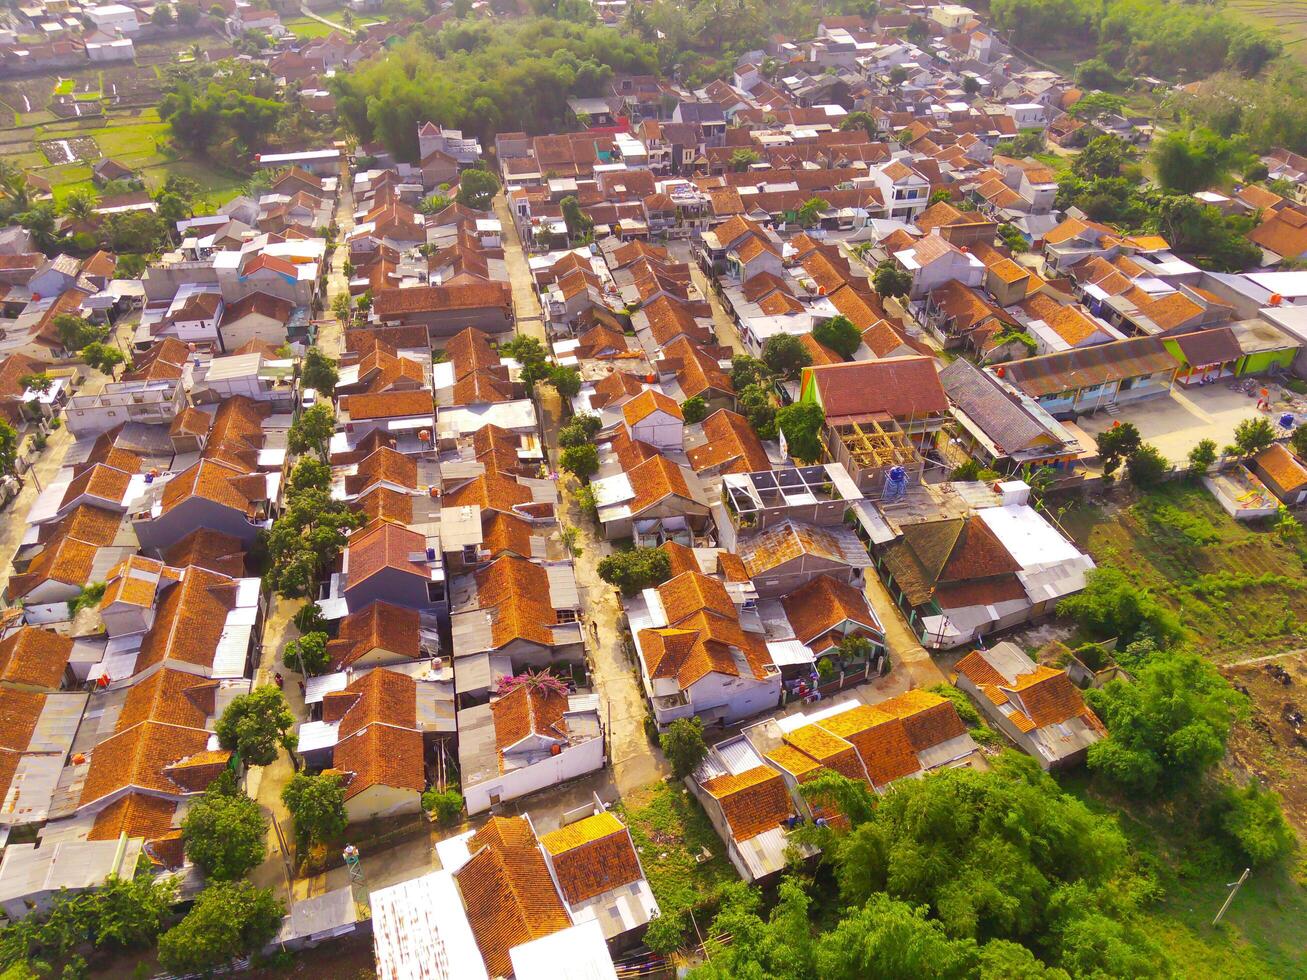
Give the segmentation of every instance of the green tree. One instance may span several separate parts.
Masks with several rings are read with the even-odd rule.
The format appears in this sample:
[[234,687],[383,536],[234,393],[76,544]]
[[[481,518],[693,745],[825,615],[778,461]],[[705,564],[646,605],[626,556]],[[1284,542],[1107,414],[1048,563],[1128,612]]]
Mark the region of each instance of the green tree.
[[270,566],[267,573],[269,584],[284,598],[299,598],[312,594],[320,575],[329,567],[344,546],[349,532],[363,524],[363,515],[351,509],[347,502],[331,497],[329,468],[320,458],[306,457],[300,459],[291,475],[285,506],[264,538]]
[[1300,458],[1307,458],[1307,426],[1300,426],[1293,431],[1290,440],[1290,445],[1294,453]]
[[667,552],[660,548],[637,548],[626,551],[619,551],[607,556],[600,561],[597,570],[602,580],[620,589],[624,596],[633,596],[645,589],[662,584],[671,578],[671,564]]
[[307,349],[301,368],[301,379],[304,386],[315,390],[328,397],[333,396],[339,377],[336,362],[323,353],[317,346]]
[[777,410],[775,418],[778,430],[784,434],[789,453],[797,460],[810,464],[820,462],[824,454],[821,438],[821,432],[825,422],[824,412],[820,406],[813,403],[800,402],[787,405]]
[[486,211],[490,208],[493,198],[499,189],[499,181],[487,170],[471,169],[463,172],[460,178],[456,199],[458,203],[476,210]]
[[1085,95],[1075,102],[1067,112],[1074,117],[1088,121],[1094,121],[1106,116],[1120,113],[1125,108],[1126,100],[1121,96],[1099,91]]
[[547,383],[556,390],[561,397],[569,399],[579,394],[582,384],[581,373],[574,368],[559,365],[555,365],[550,368],[547,379]]
[[81,187],[76,189],[69,193],[60,207],[61,212],[66,216],[76,221],[83,222],[89,221],[93,216],[98,203],[98,196],[92,188]]
[[1270,446],[1277,438],[1275,427],[1263,416],[1242,420],[1236,427],[1233,443],[1225,449],[1227,454],[1243,457],[1254,456]]
[[584,481],[589,480],[599,469],[598,451],[593,444],[585,444],[564,449],[560,455],[560,466],[564,471],[569,472]]
[[812,330],[813,339],[834,351],[846,360],[851,359],[861,344],[861,333],[853,322],[843,315],[836,316],[818,323]]
[[262,948],[279,931],[285,911],[283,903],[268,889],[258,888],[246,881],[215,883],[201,892],[191,910],[179,923],[159,938],[159,962],[165,970],[180,974],[207,972]]
[[95,942],[97,946],[111,946],[125,949],[152,946],[157,939],[177,897],[177,883],[169,878],[161,878],[148,874],[138,874],[130,877],[110,876],[102,887],[89,894],[95,925]]
[[1217,806],[1221,829],[1238,851],[1241,858],[1255,865],[1271,864],[1286,855],[1294,848],[1295,836],[1283,814],[1279,798],[1273,793],[1263,790],[1253,781],[1244,788],[1224,787]]
[[766,384],[770,379],[770,370],[764,362],[747,354],[737,354],[732,357],[731,379],[733,388],[738,392],[750,386]]
[[737,392],[737,409],[762,440],[771,440],[777,438],[776,411],[775,401],[770,391],[761,384],[752,384]]
[[674,778],[681,779],[693,772],[703,760],[707,752],[707,746],[703,736],[702,722],[699,717],[676,719],[659,737],[660,747],[672,766]]
[[693,424],[701,422],[705,419],[708,413],[707,404],[701,396],[692,396],[684,401],[681,406],[684,421],[688,424]]
[[1150,488],[1162,482],[1170,471],[1170,464],[1156,447],[1143,442],[1127,460],[1127,471],[1132,482],[1142,488]]
[[182,836],[187,857],[203,871],[207,878],[217,881],[232,881],[242,878],[266,858],[267,820],[256,802],[240,792],[231,792],[219,781],[192,803],[182,823]]
[[164,4],[157,4],[153,11],[151,19],[153,24],[164,27],[171,26],[174,21],[174,15],[171,6]]
[[804,202],[797,211],[797,221],[803,228],[812,228],[820,222],[822,213],[831,209],[828,201],[819,197],[813,197]]
[[417,209],[424,215],[433,215],[438,214],[447,208],[453,201],[451,198],[443,194],[438,193],[429,196],[420,202]]
[[1249,156],[1238,142],[1228,140],[1209,130],[1201,127],[1190,131],[1173,130],[1153,143],[1152,161],[1157,180],[1164,188],[1184,194],[1192,194],[1220,182],[1231,169],[1238,166]]
[[1247,705],[1212,665],[1194,654],[1159,651],[1146,659],[1136,671],[1133,684],[1116,679],[1099,689],[1086,692],[1086,698],[1107,727],[1110,736],[1089,749],[1088,767],[1128,792],[1147,796],[1193,784],[1222,759],[1233,723]]
[[222,748],[237,752],[244,764],[254,766],[267,766],[276,760],[279,747],[293,752],[297,739],[291,730],[296,722],[281,691],[273,686],[262,686],[231,701],[216,724],[215,730]]
[[306,847],[332,840],[343,834],[348,823],[344,789],[339,774],[322,772],[313,776],[299,771],[284,787],[281,796],[283,802],[291,816],[299,846]]
[[1158,601],[1148,590],[1136,587],[1119,569],[1109,566],[1101,566],[1087,573],[1085,589],[1060,601],[1058,608],[1059,614],[1074,619],[1089,636],[1102,640],[1117,638],[1122,647],[1142,638],[1149,638],[1164,646],[1179,639],[1183,633],[1178,617]]
[[6,420],[0,419],[0,473],[7,474],[13,474],[17,460],[18,434],[16,428]]
[[287,433],[287,446],[293,453],[300,454],[314,451],[322,461],[327,459],[330,440],[335,430],[335,416],[329,404],[321,401],[305,411],[293,421]]
[[574,241],[585,241],[593,231],[594,223],[588,214],[581,206],[577,197],[572,194],[563,198],[560,202],[560,206],[569,237]]
[[80,351],[88,345],[107,338],[109,327],[92,324],[83,317],[67,313],[55,315],[53,322],[61,342],[68,351]]
[[767,339],[763,351],[763,362],[771,373],[789,380],[797,380],[802,369],[812,364],[812,356],[797,336],[784,333],[778,333]]
[[1209,469],[1218,457],[1217,445],[1213,439],[1203,439],[1191,449],[1188,455],[1188,461],[1190,469],[1193,473],[1203,474]]
[[1136,426],[1128,422],[1114,424],[1098,436],[1097,440],[1100,459],[1102,460],[1104,475],[1110,477],[1122,463],[1136,452],[1143,442]]
[[519,334],[509,341],[500,345],[499,353],[518,362],[521,366],[520,379],[526,385],[531,388],[538,381],[544,380],[549,377],[551,368],[548,359],[548,354],[543,344],[537,338],[523,334]]
[[733,152],[730,159],[731,170],[738,173],[745,172],[752,166],[760,162],[761,158],[757,151],[746,147],[740,147]]
[[351,298],[348,293],[340,293],[332,300],[332,311],[338,320],[344,323],[350,319],[351,311],[352,307]]
[[1025,238],[1017,227],[1009,223],[1004,223],[998,226],[997,233],[999,238],[1008,249],[1015,254],[1027,251],[1027,243]]
[[1076,156],[1071,165],[1072,172],[1077,176],[1086,180],[1098,178],[1115,178],[1120,176],[1122,168],[1133,156],[1133,152],[1128,144],[1118,136],[1108,134],[1093,138]]
[[562,449],[583,445],[592,442],[602,426],[600,418],[592,413],[581,412],[574,415],[559,431],[559,444]]
[[451,788],[441,791],[433,787],[423,793],[421,800],[423,809],[434,815],[438,823],[444,826],[448,826],[457,823],[462,814],[464,803],[462,796],[457,790]]
[[840,126],[841,131],[850,131],[856,129],[861,129],[865,131],[870,139],[877,139],[878,132],[874,118],[867,112],[859,110],[845,115]]
[[900,297],[908,295],[912,287],[912,278],[911,273],[899,267],[894,261],[888,259],[881,262],[877,267],[873,275],[873,285],[878,295],[886,297]]
[[89,366],[105,374],[112,376],[114,368],[118,365],[125,363],[126,357],[122,350],[112,345],[97,341],[93,341],[85,346],[82,350],[82,360]]
[[298,638],[287,643],[283,653],[283,662],[288,666],[310,676],[316,676],[326,672],[332,663],[327,649],[328,635],[324,632],[312,631],[303,634]]

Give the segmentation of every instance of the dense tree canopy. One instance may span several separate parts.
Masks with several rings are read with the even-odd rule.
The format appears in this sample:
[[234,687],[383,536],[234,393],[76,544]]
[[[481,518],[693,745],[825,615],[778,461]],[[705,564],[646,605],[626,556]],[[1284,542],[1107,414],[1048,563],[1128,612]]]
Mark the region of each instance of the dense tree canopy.
[[181,826],[186,854],[210,879],[228,881],[241,878],[263,861],[266,854],[267,822],[257,803],[235,789],[230,780],[220,779],[192,803]]
[[567,98],[599,95],[613,72],[649,73],[657,69],[653,48],[632,36],[593,25],[536,17],[506,21],[458,20],[434,36],[420,35],[347,73],[338,73],[331,82],[343,121],[362,143],[378,139],[405,161],[417,160],[417,126],[429,120],[488,139],[500,131],[552,132],[564,129],[568,116]]
[[1233,723],[1246,704],[1211,664],[1196,655],[1157,651],[1136,668],[1134,683],[1114,679],[1102,689],[1087,691],[1087,699],[1107,727],[1111,737],[1090,747],[1088,766],[1128,791],[1146,795],[1193,783],[1222,758]]
[[171,69],[159,110],[160,117],[169,124],[172,137],[177,145],[188,151],[209,155],[222,148],[224,158],[243,159],[263,148],[269,136],[275,131],[286,106],[278,93],[276,82],[266,70],[257,64],[224,60],[212,63],[196,62],[190,66]]
[[182,921],[160,937],[158,950],[160,963],[166,970],[178,974],[206,972],[242,956],[260,949],[277,933],[285,913],[284,906],[269,889],[258,888],[246,881],[216,883],[202,891],[191,910]]
[[849,820],[849,830],[808,827],[798,833],[823,847],[823,860],[833,867],[844,909],[835,928],[815,932],[809,898],[797,879],[782,881],[777,906],[763,919],[757,892],[740,884],[730,888],[710,932],[732,937],[692,974],[696,978],[772,977],[797,980],[870,977],[1037,978],[1064,980],[1068,976],[1156,976],[1166,974],[1166,959],[1135,923],[1135,911],[1152,884],[1134,871],[1128,843],[1113,819],[1093,814],[1083,803],[1067,795],[1028,757],[1007,754],[997,758],[992,772],[959,769],[897,784],[893,792],[876,799],[865,786],[831,774],[803,785],[805,794],[832,797]]
[[214,728],[223,749],[238,752],[245,765],[268,766],[276,759],[279,746],[293,751],[297,737],[291,732],[295,719],[281,691],[271,686],[261,686],[230,701]]

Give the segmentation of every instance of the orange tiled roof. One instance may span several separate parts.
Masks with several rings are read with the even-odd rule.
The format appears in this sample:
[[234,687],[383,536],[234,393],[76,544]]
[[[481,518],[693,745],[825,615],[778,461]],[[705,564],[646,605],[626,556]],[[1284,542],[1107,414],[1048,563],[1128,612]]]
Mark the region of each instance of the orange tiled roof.
[[657,588],[669,624],[674,626],[698,612],[704,610],[728,619],[735,619],[738,615],[735,605],[721,582],[696,570],[683,572]]
[[557,614],[551,604],[548,575],[542,566],[510,554],[505,554],[477,573],[478,601],[481,608],[491,610],[491,631],[494,647],[499,648],[518,639],[548,646],[553,644],[552,626],[557,623]]
[[759,766],[740,774],[726,774],[705,781],[702,786],[721,806],[733,838],[739,841],[746,841],[779,826],[793,814],[794,810],[782,776],[771,767]]
[[847,583],[822,574],[781,599],[797,639],[806,644],[810,644],[829,631],[847,622],[851,622],[868,630],[879,632],[879,625],[863,593]]
[[472,858],[454,874],[462,895],[470,926],[491,975],[508,977],[513,971],[509,953],[514,947],[569,927],[572,923],[559,897],[529,824],[522,818],[493,816],[467,843]]
[[660,454],[641,463],[626,473],[635,495],[630,508],[634,516],[670,496],[679,496],[687,500],[695,500],[679,466]]
[[351,534],[347,546],[349,587],[355,586],[386,568],[417,576],[425,580],[431,577],[425,564],[410,559],[410,555],[425,554],[426,540],[425,535],[389,520],[376,520]]
[[536,735],[555,740],[566,739],[567,725],[564,716],[568,708],[568,698],[554,690],[523,684],[491,703],[497,750],[501,755],[532,735]]
[[771,469],[771,463],[757,434],[743,417],[734,412],[722,408],[703,421],[703,432],[707,442],[690,450],[687,455],[692,468],[698,472],[717,467],[721,473],[745,473]]
[[683,415],[679,405],[672,399],[656,389],[649,388],[644,390],[623,405],[623,416],[628,426],[633,427],[657,411],[661,411],[675,419],[683,421]]
[[416,660],[422,656],[420,644],[420,614],[416,611],[382,601],[377,601],[344,617],[341,621],[337,637],[327,644],[333,670],[344,669],[378,648],[399,656]]
[[158,604],[154,623],[143,639],[136,667],[140,671],[169,659],[204,667],[211,667],[230,610],[236,607],[236,583],[232,578],[192,565],[180,582],[167,588]]
[[73,644],[72,639],[50,630],[29,626],[23,626],[0,641],[0,682],[56,690],[61,688]]
[[622,886],[641,880],[643,875],[626,827],[610,812],[604,811],[544,835],[540,841],[550,855],[558,883],[566,901],[574,905]]

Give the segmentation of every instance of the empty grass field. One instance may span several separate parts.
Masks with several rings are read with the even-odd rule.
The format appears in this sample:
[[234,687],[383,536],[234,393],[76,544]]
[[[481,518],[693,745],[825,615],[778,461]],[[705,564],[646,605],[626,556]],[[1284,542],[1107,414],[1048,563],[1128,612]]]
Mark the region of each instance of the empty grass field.
[[1304,544],[1264,527],[1251,527],[1232,520],[1198,481],[1186,479],[1128,499],[1123,497],[1108,504],[1075,505],[1063,517],[1065,527],[1099,564],[1119,567],[1139,587],[1149,589],[1176,610],[1189,634],[1189,644],[1219,665],[1307,645],[1307,582]]

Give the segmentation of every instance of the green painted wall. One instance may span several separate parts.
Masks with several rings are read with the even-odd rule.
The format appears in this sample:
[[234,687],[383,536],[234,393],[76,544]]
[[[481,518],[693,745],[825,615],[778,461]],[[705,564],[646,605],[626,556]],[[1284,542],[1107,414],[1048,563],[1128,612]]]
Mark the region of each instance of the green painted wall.
[[1247,355],[1240,360],[1236,373],[1240,375],[1262,373],[1270,370],[1274,364],[1284,368],[1289,368],[1292,364],[1297,353],[1296,347],[1284,350],[1263,352]]

